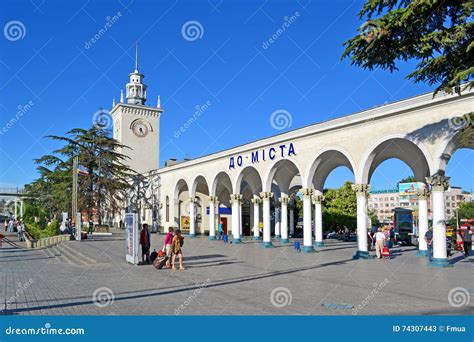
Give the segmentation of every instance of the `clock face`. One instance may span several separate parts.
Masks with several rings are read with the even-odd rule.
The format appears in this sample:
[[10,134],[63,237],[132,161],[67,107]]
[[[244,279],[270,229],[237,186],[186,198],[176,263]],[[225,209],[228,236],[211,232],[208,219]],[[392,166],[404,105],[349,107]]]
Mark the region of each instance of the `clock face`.
[[133,122],[132,130],[135,135],[139,137],[145,137],[148,133],[148,127],[146,123],[140,120],[139,120],[134,123]]

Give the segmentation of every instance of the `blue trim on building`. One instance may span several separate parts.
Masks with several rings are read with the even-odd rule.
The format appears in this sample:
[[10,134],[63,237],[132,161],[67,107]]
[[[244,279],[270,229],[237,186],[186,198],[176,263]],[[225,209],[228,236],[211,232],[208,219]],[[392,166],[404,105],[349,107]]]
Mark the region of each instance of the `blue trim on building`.
[[323,243],[325,242],[319,241],[321,242],[317,241],[314,243],[314,247],[325,247],[327,246]]
[[288,239],[281,239],[280,242],[281,243],[285,244],[290,243],[290,240]]
[[188,237],[191,238],[196,238],[196,234],[189,234]]
[[257,236],[252,236],[252,240],[261,240],[261,237]]
[[232,241],[233,244],[242,244],[242,241],[239,237],[237,240],[235,237]]
[[354,260],[361,259],[374,259],[375,257],[371,255],[370,255],[368,251],[359,251],[359,249],[353,257]]
[[429,254],[428,250],[418,250],[418,252],[416,254],[417,257],[428,257],[429,255]]
[[212,240],[216,240],[216,237],[214,236],[209,236],[209,238],[208,239],[212,241]]
[[313,246],[303,246],[302,250],[300,250],[304,253],[315,253],[316,251]]
[[449,263],[448,259],[446,258],[432,258],[429,263],[429,266],[432,267],[436,268],[445,267],[453,267],[453,265]]
[[262,242],[261,246],[264,248],[272,248],[274,247],[272,243],[273,242]]

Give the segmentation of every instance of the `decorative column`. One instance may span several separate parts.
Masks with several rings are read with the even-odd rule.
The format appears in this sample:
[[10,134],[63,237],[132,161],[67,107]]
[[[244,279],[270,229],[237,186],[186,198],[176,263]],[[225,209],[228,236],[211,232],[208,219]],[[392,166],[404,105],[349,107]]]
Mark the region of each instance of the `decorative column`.
[[215,211],[216,205],[218,201],[218,198],[214,196],[209,196],[209,240],[216,240],[216,231],[215,227],[216,227],[215,223],[216,223]]
[[259,233],[259,219],[260,205],[262,202],[261,198],[255,197],[250,201],[253,203],[253,235],[252,240],[261,240]]
[[281,239],[281,209],[279,205],[278,201],[275,201],[275,206],[274,217],[273,215],[275,222],[275,239]]
[[366,184],[353,184],[352,189],[356,192],[357,210],[357,243],[358,249],[356,253],[353,257],[355,259],[368,259],[373,258],[368,251],[367,238],[368,240],[368,223],[367,200],[369,195],[370,189],[370,185]]
[[448,261],[447,256],[446,231],[445,212],[445,192],[449,187],[449,181],[450,177],[446,177],[441,175],[434,175],[434,176],[426,178],[426,182],[431,186],[432,210],[433,222],[433,256],[429,264],[434,267],[446,267],[451,266]]
[[261,198],[263,203],[263,240],[262,247],[267,248],[272,248],[273,246],[271,240],[271,228],[270,205],[270,200],[273,196],[273,192],[263,192],[259,194]]
[[316,194],[312,196],[313,202],[315,206],[315,214],[314,218],[315,224],[315,241],[314,246],[317,247],[325,247],[323,240],[322,218],[322,203],[324,200],[324,196],[321,194]]
[[14,202],[14,212],[15,220],[19,219],[18,218],[17,214],[18,216],[17,210],[18,212],[17,205],[17,199],[15,199]]
[[290,203],[289,206],[289,222],[290,236],[293,237],[294,237],[295,224],[294,217],[294,203]]
[[288,214],[287,207],[288,209],[289,198],[285,196],[280,198],[281,208],[281,238],[280,242],[283,243],[289,243],[288,228]]
[[232,227],[233,241],[231,241],[235,244],[239,244],[242,243],[241,239],[240,228],[241,214],[240,209],[241,207],[242,195],[238,194],[231,194],[230,199],[231,197],[232,209]]
[[315,252],[312,241],[312,235],[311,212],[312,214],[311,198],[313,193],[313,189],[307,188],[302,188],[301,191],[304,197],[303,198],[303,245],[302,252],[309,253]]
[[425,235],[428,230],[428,205],[427,201],[429,194],[429,190],[426,188],[422,188],[417,191],[418,201],[418,251],[417,256],[429,256],[427,245],[425,239]]
[[193,197],[191,198],[190,199],[190,226],[189,237],[192,238],[196,237],[195,226],[196,221],[195,208],[195,204],[197,201],[198,200],[194,197]]

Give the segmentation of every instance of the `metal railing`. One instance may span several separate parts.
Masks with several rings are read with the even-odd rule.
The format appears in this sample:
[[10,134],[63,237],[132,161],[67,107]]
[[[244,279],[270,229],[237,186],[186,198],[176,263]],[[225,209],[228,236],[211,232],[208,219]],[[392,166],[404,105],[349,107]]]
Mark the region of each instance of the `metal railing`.
[[26,192],[24,188],[20,188],[16,187],[18,188],[0,188],[0,194],[17,195],[22,195],[26,194]]

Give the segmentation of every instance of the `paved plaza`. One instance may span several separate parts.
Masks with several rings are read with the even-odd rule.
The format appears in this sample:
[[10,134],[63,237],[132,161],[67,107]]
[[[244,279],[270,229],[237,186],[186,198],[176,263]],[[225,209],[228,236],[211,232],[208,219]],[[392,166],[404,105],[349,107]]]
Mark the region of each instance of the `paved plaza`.
[[[5,243],[0,250],[0,311],[8,315],[289,315],[415,315],[469,314],[473,312],[472,302],[460,302],[453,293],[458,287],[467,290],[469,299],[473,292],[472,257],[466,260],[459,253],[450,258],[454,266],[449,268],[428,268],[426,258],[417,257],[415,247],[394,248],[391,260],[352,260],[357,244],[335,240],[326,240],[326,247],[313,254],[296,254],[292,245],[283,245],[274,241],[275,249],[263,249],[257,241],[247,240],[241,245],[226,245],[221,241],[210,241],[204,237],[184,239],[185,271],[155,270],[152,265],[136,266],[125,263],[125,236],[123,232],[115,232],[112,236],[98,237],[80,242],[74,241],[65,243],[68,252],[57,257],[47,250],[13,247]],[[153,246],[159,250],[165,236],[152,234]],[[79,254],[95,262],[87,263],[72,260]],[[466,293],[457,294],[465,297]]]

